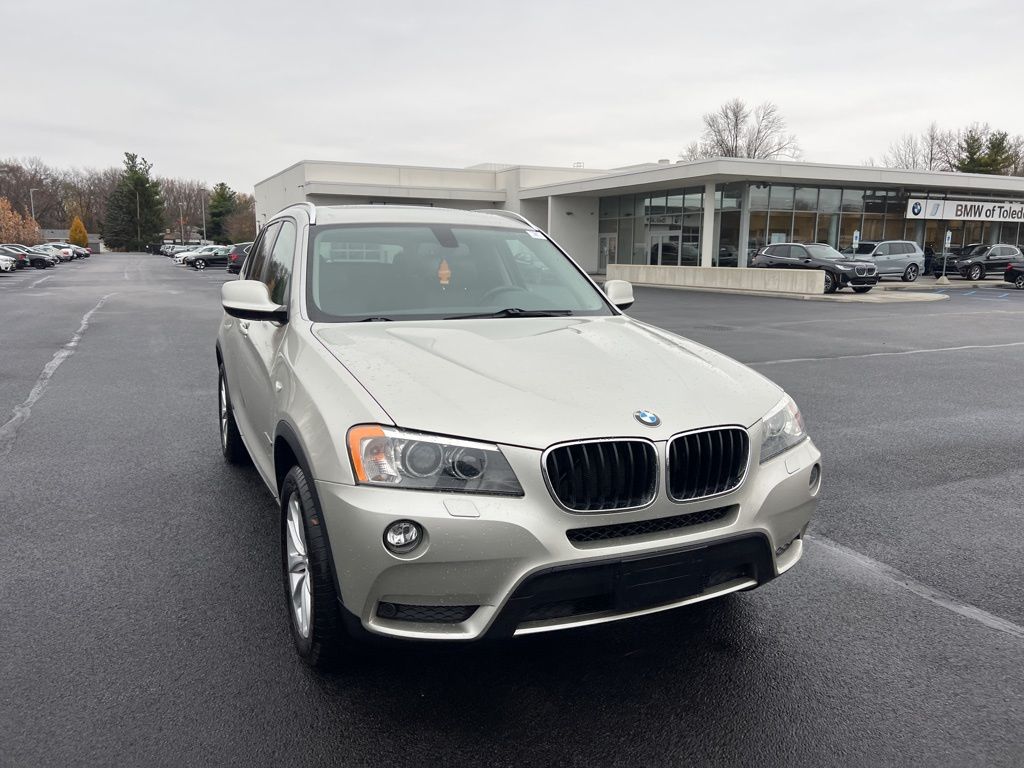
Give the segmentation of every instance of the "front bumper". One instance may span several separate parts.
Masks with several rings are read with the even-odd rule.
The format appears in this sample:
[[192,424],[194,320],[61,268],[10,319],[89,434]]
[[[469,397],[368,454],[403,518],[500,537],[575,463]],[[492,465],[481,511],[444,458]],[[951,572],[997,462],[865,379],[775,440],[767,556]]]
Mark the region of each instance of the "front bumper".
[[873,286],[877,284],[880,276],[876,273],[869,275],[859,276],[852,272],[846,273],[841,273],[837,273],[840,281],[840,286],[854,286],[858,287],[867,286]]
[[[400,638],[466,640],[547,631],[619,619],[671,608],[758,586],[791,568],[803,554],[803,533],[814,510],[820,481],[811,486],[812,469],[820,464],[820,453],[810,439],[761,466],[755,464],[759,446],[751,444],[752,464],[743,483],[735,491],[703,501],[676,503],[667,498],[663,481],[653,505],[631,512],[587,514],[570,513],[554,503],[539,471],[541,451],[501,446],[524,488],[523,498],[421,492],[317,482],[316,486],[331,545],[342,601],[369,632]],[[660,530],[584,541],[568,532],[640,522],[692,516],[700,522]],[[426,533],[422,545],[409,555],[393,555],[383,547],[385,527],[403,518],[418,522]]]

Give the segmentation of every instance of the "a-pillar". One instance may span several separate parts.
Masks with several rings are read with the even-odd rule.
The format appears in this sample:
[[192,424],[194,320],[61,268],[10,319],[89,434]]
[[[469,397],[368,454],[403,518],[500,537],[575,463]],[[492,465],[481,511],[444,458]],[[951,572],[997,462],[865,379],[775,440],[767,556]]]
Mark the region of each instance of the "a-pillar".
[[705,184],[703,199],[703,211],[701,235],[701,254],[700,267],[712,267],[714,263],[714,250],[716,238],[715,225],[716,201],[716,184],[712,181]]

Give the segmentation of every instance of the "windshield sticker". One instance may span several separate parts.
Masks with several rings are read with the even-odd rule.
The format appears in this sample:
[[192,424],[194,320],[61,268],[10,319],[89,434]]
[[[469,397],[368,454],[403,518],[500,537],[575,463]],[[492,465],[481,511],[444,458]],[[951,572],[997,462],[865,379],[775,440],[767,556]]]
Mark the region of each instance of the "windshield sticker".
[[440,285],[443,287],[447,287],[449,285],[451,277],[451,270],[446,259],[442,258],[437,273]]
[[536,230],[527,230],[527,233],[532,237],[536,239],[546,239],[543,233]]

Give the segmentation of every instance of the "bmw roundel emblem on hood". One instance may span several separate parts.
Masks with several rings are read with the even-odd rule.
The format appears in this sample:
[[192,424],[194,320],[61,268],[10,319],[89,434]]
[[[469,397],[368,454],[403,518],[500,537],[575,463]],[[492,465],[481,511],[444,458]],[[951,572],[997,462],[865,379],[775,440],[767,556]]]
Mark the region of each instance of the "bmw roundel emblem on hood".
[[645,410],[639,410],[634,412],[634,418],[642,424],[653,427],[660,425],[661,421],[660,417],[651,411]]

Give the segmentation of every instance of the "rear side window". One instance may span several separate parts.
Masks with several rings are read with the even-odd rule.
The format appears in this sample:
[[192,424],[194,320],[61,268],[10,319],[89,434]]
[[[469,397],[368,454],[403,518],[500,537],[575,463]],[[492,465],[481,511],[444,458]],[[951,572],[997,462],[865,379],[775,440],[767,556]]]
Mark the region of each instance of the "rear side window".
[[268,260],[277,233],[281,226],[281,222],[273,222],[264,229],[255,243],[249,256],[245,263],[243,272],[242,279],[261,279],[264,267]]

